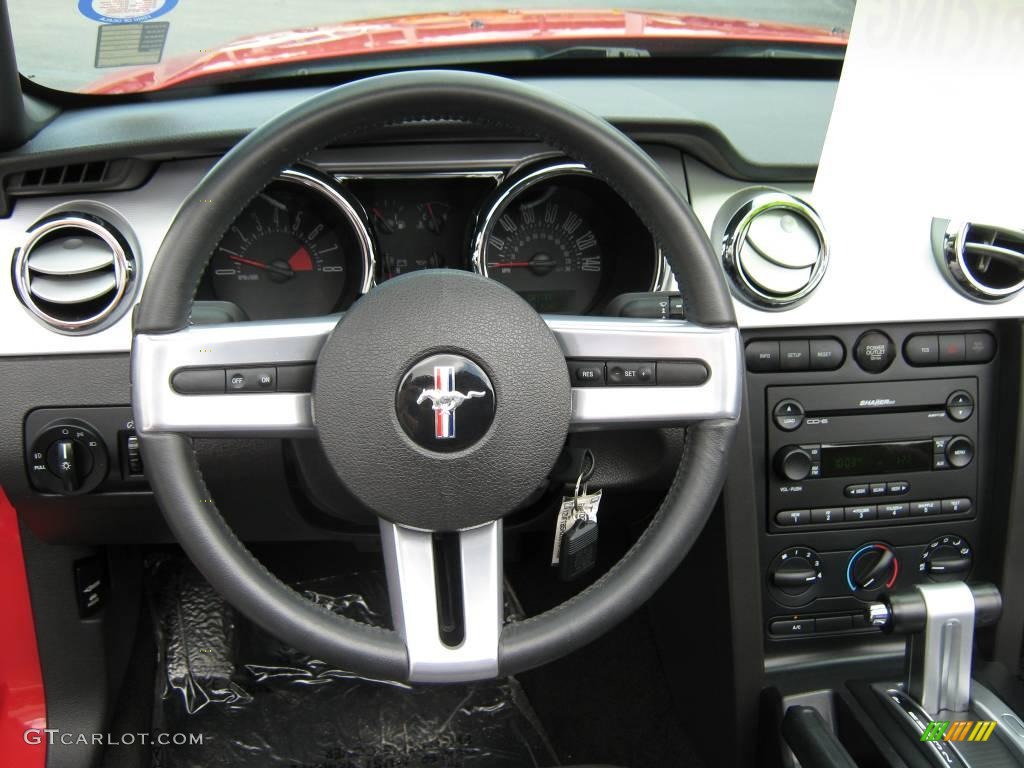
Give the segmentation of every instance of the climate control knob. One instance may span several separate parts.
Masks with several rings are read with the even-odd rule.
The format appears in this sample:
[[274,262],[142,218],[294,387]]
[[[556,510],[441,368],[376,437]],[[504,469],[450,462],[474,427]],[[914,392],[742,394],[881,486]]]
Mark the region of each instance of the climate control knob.
[[779,450],[775,458],[775,469],[779,475],[791,481],[800,481],[806,479],[811,473],[813,461],[809,452],[797,446],[788,446]]
[[920,572],[927,575],[931,580],[940,582],[966,579],[971,569],[973,561],[973,554],[970,546],[962,537],[955,535],[943,535],[930,542],[921,557],[919,568]]
[[822,581],[821,559],[817,553],[805,547],[791,547],[779,553],[770,564],[768,574],[769,585],[775,597],[780,603],[788,605],[800,605],[810,601]]
[[852,555],[848,563],[846,573],[848,586],[854,594],[861,595],[874,593],[884,588],[891,589],[894,585],[899,573],[899,561],[891,547],[885,544],[875,542],[863,546]]

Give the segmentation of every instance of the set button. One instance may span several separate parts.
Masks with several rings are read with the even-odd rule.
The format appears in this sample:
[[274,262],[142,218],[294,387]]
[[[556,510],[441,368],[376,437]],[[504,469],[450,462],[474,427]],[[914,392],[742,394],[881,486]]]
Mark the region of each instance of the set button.
[[804,339],[758,340],[749,342],[745,348],[746,363],[748,370],[752,372],[829,371],[839,369],[845,358],[845,349],[838,339],[831,337]]

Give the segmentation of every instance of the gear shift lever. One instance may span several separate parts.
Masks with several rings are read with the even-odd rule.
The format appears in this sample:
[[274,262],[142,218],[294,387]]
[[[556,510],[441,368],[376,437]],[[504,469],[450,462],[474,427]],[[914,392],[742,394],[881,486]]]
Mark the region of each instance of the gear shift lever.
[[883,596],[882,601],[868,606],[868,616],[872,624],[887,631],[910,634],[906,671],[906,691],[930,715],[935,716],[942,710],[961,712],[969,709],[974,628],[994,623],[1001,613],[1002,601],[997,588],[990,584],[969,586],[961,581],[931,584],[920,584],[909,590]]

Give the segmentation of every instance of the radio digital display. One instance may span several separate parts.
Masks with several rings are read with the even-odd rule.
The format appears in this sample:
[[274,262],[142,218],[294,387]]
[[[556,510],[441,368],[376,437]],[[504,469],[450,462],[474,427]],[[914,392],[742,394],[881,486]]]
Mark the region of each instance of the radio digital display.
[[823,477],[836,477],[856,475],[871,475],[923,471],[931,470],[933,461],[933,440],[863,444],[821,445],[821,473]]

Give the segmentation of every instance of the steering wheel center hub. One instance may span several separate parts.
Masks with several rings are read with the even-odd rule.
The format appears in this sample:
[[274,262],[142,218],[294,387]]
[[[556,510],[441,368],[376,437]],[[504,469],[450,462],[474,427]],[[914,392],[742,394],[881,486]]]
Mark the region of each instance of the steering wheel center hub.
[[414,364],[400,382],[396,397],[396,411],[399,422],[409,437],[421,447],[438,452],[453,452],[472,446],[484,436],[492,424],[495,408],[493,387],[487,375],[479,365],[462,355],[443,354],[433,355]]
[[362,298],[345,315],[322,348],[312,392],[317,435],[337,476],[367,506],[389,521],[426,530],[460,530],[494,520],[514,510],[544,483],[564,444],[568,430],[571,404],[569,379],[563,353],[547,325],[526,302],[504,286],[470,273],[451,270],[428,270],[391,279]]

